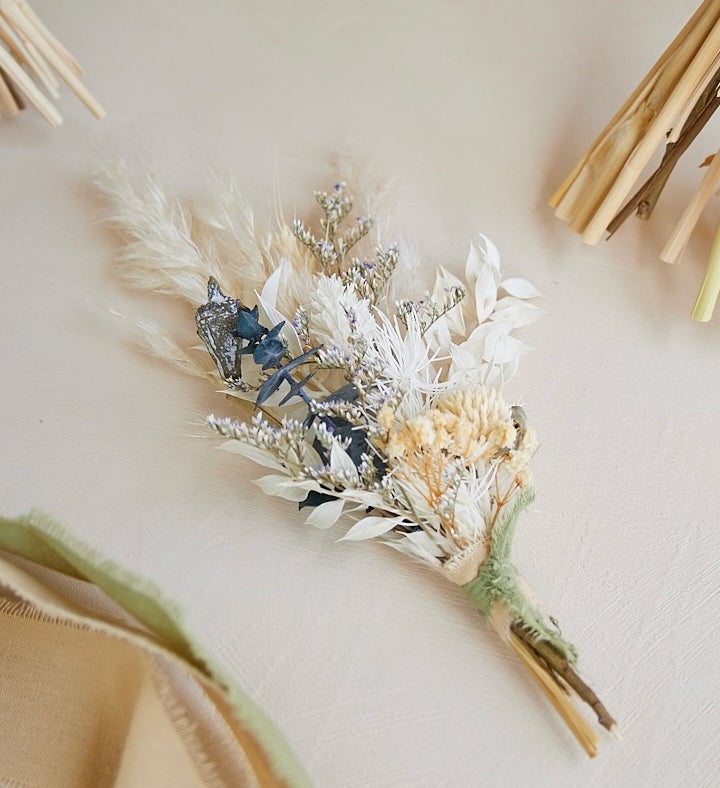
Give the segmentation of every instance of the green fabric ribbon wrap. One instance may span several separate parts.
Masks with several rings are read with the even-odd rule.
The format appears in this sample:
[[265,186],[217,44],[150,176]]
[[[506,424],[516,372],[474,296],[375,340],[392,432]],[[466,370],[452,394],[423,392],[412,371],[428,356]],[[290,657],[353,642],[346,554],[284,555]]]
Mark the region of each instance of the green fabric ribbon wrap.
[[518,572],[510,560],[511,548],[518,516],[536,497],[532,488],[518,490],[501,513],[493,529],[488,557],[481,564],[476,578],[462,587],[463,592],[477,609],[488,619],[495,604],[500,604],[506,608],[512,620],[524,626],[535,639],[549,642],[571,665],[576,664],[578,657],[576,648],[562,638],[558,629],[547,622],[537,608],[527,597],[520,586]]

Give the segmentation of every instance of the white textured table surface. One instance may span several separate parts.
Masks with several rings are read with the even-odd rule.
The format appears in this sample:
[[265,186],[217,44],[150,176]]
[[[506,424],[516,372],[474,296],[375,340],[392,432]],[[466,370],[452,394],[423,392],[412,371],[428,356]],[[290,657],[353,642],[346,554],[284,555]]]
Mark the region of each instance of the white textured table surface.
[[[35,0],[36,10],[87,68],[87,82],[109,110],[107,119],[96,123],[65,90],[62,127],[53,131],[31,112],[0,124],[0,201],[3,233],[0,329],[0,505],[7,515],[41,507],[109,556],[152,578],[185,607],[200,637],[276,722],[318,786],[692,786],[720,784],[718,589],[720,574],[720,319],[701,325],[688,319],[720,207],[714,200],[679,267],[663,265],[656,257],[698,178],[692,165],[718,146],[710,129],[691,149],[648,227],[632,221],[610,242],[586,248],[544,206],[550,193],[692,12],[694,2],[593,0],[430,2],[181,3]],[[170,188],[186,198],[200,192],[208,165],[232,170],[259,212],[268,207],[276,177],[289,215],[308,207],[310,190],[330,184],[334,155],[348,144],[379,172],[402,182],[401,222],[427,262],[458,267],[475,232],[483,231],[499,246],[507,274],[529,277],[544,294],[545,317],[522,335],[533,347],[512,384],[543,440],[535,462],[539,500],[523,517],[515,557],[523,573],[581,651],[581,669],[621,722],[623,741],[606,740],[597,761],[588,761],[517,664],[453,588],[380,546],[335,542],[333,534],[305,528],[291,504],[264,498],[249,481],[257,469],[197,438],[201,414],[226,407],[213,390],[140,354],[128,339],[128,323],[108,314],[150,315],[177,327],[181,313],[173,304],[126,290],[111,273],[118,240],[102,226],[90,176],[103,162],[125,156],[138,173],[153,168]]]

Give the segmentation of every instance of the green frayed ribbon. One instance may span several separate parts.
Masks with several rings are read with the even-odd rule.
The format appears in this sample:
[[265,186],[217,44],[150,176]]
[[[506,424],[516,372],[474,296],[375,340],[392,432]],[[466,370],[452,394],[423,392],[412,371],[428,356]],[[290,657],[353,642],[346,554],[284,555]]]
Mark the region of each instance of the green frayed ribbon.
[[536,639],[549,642],[571,665],[576,664],[578,657],[576,648],[563,639],[558,629],[547,623],[540,612],[527,598],[520,587],[518,572],[510,560],[511,548],[518,516],[536,498],[533,488],[525,488],[516,493],[502,512],[493,529],[489,554],[480,567],[476,578],[462,587],[463,591],[477,609],[487,618],[495,604],[503,604],[513,620],[526,628]]

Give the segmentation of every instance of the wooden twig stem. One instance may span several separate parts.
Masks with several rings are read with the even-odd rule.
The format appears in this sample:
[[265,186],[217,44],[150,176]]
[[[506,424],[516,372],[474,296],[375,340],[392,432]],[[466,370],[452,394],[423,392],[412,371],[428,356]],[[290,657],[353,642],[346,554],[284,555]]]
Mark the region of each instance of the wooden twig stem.
[[[550,200],[558,217],[563,220],[589,244],[596,243],[619,211],[635,183],[666,135],[684,135],[695,106],[718,68],[720,49],[720,0],[706,0],[663,54]],[[660,190],[668,171],[664,169],[652,185]],[[651,212],[655,196],[651,196],[641,210]]]
[[50,45],[74,72],[79,77],[83,76],[83,71],[79,63],[73,56],[52,33],[44,24],[28,3],[23,0],[17,0],[25,14],[39,31]]
[[698,80],[709,69],[720,47],[720,22],[716,22],[688,68],[684,71],[671,95],[650,124],[642,138],[627,160],[618,177],[613,183],[582,235],[584,241],[592,245],[601,239],[609,223],[621,207],[626,195],[669,130],[693,91]]
[[569,663],[549,642],[538,639],[524,626],[516,622],[511,625],[511,631],[526,644],[528,648],[538,656],[545,664],[550,672],[564,682],[596,713],[599,723],[609,731],[614,732],[616,728],[616,723],[596,694],[581,678]]
[[[703,108],[692,124],[676,143],[668,146],[660,166],[630,199],[607,226],[607,232],[611,235],[615,233],[627,218],[641,206],[646,206],[651,195],[660,190],[681,157],[720,105],[720,99],[714,93],[712,98]],[[649,206],[644,209],[648,211]]]
[[685,210],[661,254],[660,259],[668,263],[676,263],[681,257],[704,208],[715,190],[720,179],[720,149],[713,158],[699,186]]
[[536,654],[528,645],[526,641],[515,633],[510,632],[510,642],[533,677],[589,757],[594,758],[597,754],[598,739],[595,733],[573,705],[565,692],[543,664],[539,662]]
[[[702,92],[698,94],[697,99],[690,112],[677,121],[676,125],[668,139],[663,161],[669,156],[671,150],[683,135],[694,129],[695,137],[701,129],[700,125],[695,129],[695,121],[703,112],[706,106],[712,102],[720,89],[720,52],[714,62],[712,76],[707,80]],[[671,173],[668,168],[653,188],[637,206],[637,216],[642,220],[648,220],[652,214],[653,210]]]
[[598,136],[587,152],[552,196],[548,204],[554,208],[558,208],[561,202],[593,153],[606,146],[611,135],[622,120],[635,111],[640,103],[646,98],[650,88],[670,59],[675,57],[680,50],[688,46],[688,40],[694,31],[701,32],[701,28],[709,29],[709,25],[720,12],[720,0],[705,0],[696,11],[632,93]]

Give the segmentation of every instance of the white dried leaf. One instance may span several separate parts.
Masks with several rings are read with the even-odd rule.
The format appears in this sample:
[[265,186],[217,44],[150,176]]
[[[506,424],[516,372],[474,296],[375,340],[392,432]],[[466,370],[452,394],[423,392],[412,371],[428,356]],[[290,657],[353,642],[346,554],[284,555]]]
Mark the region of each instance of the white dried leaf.
[[339,498],[334,500],[323,503],[314,508],[305,521],[308,524],[320,529],[327,529],[333,526],[342,515],[346,501]]
[[266,280],[261,291],[260,296],[266,304],[273,308],[277,308],[277,299],[280,282],[281,272],[281,266],[278,266]]
[[240,440],[231,439],[220,445],[219,448],[225,451],[241,455],[249,459],[258,465],[280,471],[284,470],[284,466],[274,457],[269,452]]
[[374,538],[382,535],[388,532],[405,519],[401,517],[367,516],[358,521],[339,541],[347,540],[354,541],[359,541]]
[[482,323],[492,313],[497,297],[497,291],[499,279],[499,272],[492,264],[488,264],[484,253],[481,253],[475,245],[471,244],[466,261],[466,278],[474,299],[475,311],[475,317],[478,323]]
[[536,320],[542,312],[541,308],[515,297],[507,296],[498,300],[490,319],[494,321],[502,320],[508,324],[513,329],[522,327],[528,325]]
[[307,491],[312,490],[320,491],[319,485],[313,481],[295,481],[286,476],[270,474],[253,481],[263,490],[266,495],[279,497],[288,500],[300,502],[307,497]]
[[499,281],[500,269],[500,257],[498,249],[488,237],[480,233],[479,232],[480,246],[479,253],[484,263],[490,265],[497,275]]
[[484,360],[495,365],[502,365],[509,364],[515,361],[523,351],[527,349],[526,345],[513,337],[503,333],[487,337],[483,356]]
[[330,469],[334,472],[345,476],[349,479],[353,479],[357,480],[357,469],[351,458],[344,449],[335,442],[330,449]]
[[519,366],[520,356],[520,352],[516,357],[509,362],[502,365],[501,369],[501,373],[503,382],[506,382],[512,378],[517,373]]
[[501,286],[508,295],[521,299],[525,299],[541,297],[541,293],[528,281],[522,278],[510,278],[502,282]]
[[357,489],[353,489],[339,493],[349,500],[361,504],[362,508],[375,507],[373,508],[382,509],[386,507],[387,503],[383,496],[378,493],[367,490]]
[[465,265],[465,278],[469,288],[474,288],[475,283],[483,267],[483,262],[481,259],[480,254],[476,246],[471,242]]
[[[423,532],[415,532],[412,534],[407,534],[400,539],[386,540],[382,540],[384,544],[416,560],[419,560],[437,569],[441,568],[439,557],[443,555],[443,550],[428,535]],[[407,537],[414,537],[418,534],[426,539],[425,541]]]

